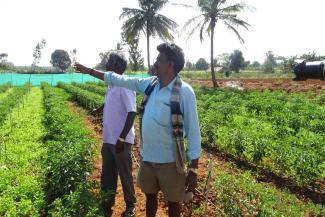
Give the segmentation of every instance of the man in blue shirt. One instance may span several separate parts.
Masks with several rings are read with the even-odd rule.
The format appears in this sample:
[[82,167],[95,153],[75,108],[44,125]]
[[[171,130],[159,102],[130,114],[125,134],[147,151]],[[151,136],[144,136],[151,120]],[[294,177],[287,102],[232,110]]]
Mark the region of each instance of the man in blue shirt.
[[[158,82],[151,93],[145,106],[145,111],[142,118],[142,126],[141,130],[142,140],[142,146],[140,152],[142,158],[138,176],[138,183],[141,189],[146,195],[146,213],[148,217],[154,217],[157,211],[158,202],[157,197],[158,190],[161,190],[168,201],[168,208],[169,216],[174,217],[180,216],[180,202],[184,201],[185,191],[190,192],[194,192],[197,182],[197,174],[198,162],[201,152],[201,142],[197,111],[195,94],[191,86],[182,81],[179,93],[179,99],[180,110],[183,117],[183,126],[184,134],[188,142],[186,149],[186,156],[189,163],[189,169],[187,174],[182,174],[177,171],[176,164],[177,159],[173,129],[171,107],[171,102],[172,92],[176,81],[180,80],[178,73],[183,69],[184,63],[184,55],[182,49],[175,44],[163,43],[157,47],[159,54],[154,65]],[[110,85],[124,87],[138,92],[143,94],[152,81],[152,78],[148,78],[142,79],[123,76],[110,72],[103,73],[77,64],[75,66],[77,71],[84,72],[103,80]]]

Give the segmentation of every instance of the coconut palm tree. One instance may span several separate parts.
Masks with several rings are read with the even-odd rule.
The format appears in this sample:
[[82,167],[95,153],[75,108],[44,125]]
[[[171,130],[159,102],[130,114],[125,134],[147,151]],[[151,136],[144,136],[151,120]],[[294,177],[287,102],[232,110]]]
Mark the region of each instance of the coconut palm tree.
[[201,14],[187,21],[182,29],[184,31],[189,29],[188,37],[192,36],[194,32],[198,29],[200,29],[200,37],[201,43],[203,40],[203,33],[205,29],[208,33],[211,41],[211,70],[212,80],[214,87],[217,87],[217,83],[215,77],[214,66],[213,62],[214,56],[213,52],[214,48],[214,34],[216,25],[219,20],[223,22],[226,26],[236,34],[240,42],[244,44],[244,39],[240,35],[238,31],[238,27],[243,27],[248,30],[249,24],[241,19],[237,17],[237,14],[247,6],[243,3],[239,3],[231,5],[227,4],[227,0],[198,0],[198,8]]
[[170,30],[174,30],[178,27],[177,23],[163,15],[159,14],[158,13],[168,1],[166,0],[139,0],[140,9],[132,8],[123,8],[123,11],[119,19],[128,18],[124,23],[122,27],[122,34],[127,38],[131,38],[135,37],[142,31],[146,35],[147,41],[147,53],[148,69],[150,69],[150,51],[149,53],[150,45],[149,40],[151,35],[153,38],[157,35],[163,40],[173,40],[174,38],[170,32]]

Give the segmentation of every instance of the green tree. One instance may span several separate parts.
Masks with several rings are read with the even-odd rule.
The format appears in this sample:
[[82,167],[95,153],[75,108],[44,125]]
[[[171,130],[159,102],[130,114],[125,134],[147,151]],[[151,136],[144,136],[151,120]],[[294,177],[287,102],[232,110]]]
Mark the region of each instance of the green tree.
[[293,72],[293,68],[295,64],[295,60],[297,59],[297,56],[293,56],[289,57],[278,56],[276,59],[280,61],[280,64],[279,65],[283,73],[286,73]]
[[229,65],[230,69],[238,73],[240,69],[245,67],[245,61],[243,55],[243,53],[242,52],[238,50],[234,50],[234,51],[235,52],[231,53],[230,58],[230,63]]
[[195,65],[196,64],[194,64],[188,60],[188,61],[185,62],[185,70],[188,70],[189,71],[194,69]]
[[3,63],[7,61],[8,54],[6,53],[0,53],[0,63]]
[[71,60],[67,51],[58,49],[54,51],[51,56],[51,64],[55,67],[61,70],[61,72],[64,72],[67,68],[71,66]]
[[100,59],[100,63],[98,63],[95,67],[96,69],[105,70],[106,70],[106,65],[108,58],[111,52],[112,53],[116,53],[120,55],[125,56],[124,53],[124,47],[125,43],[123,42],[118,42],[115,49],[112,49],[106,52],[100,52],[99,55]]
[[242,69],[243,69],[247,68],[250,64],[250,61],[244,61],[244,63]]
[[261,65],[258,61],[254,61],[254,62],[250,64],[251,67],[256,68],[261,66]]
[[41,39],[41,41],[37,43],[37,45],[35,47],[33,55],[34,60],[32,64],[32,71],[34,71],[36,67],[39,63],[42,56],[42,50],[45,46],[46,45],[46,41],[45,39]]
[[307,53],[300,56],[299,59],[302,59],[308,61],[320,61],[325,60],[325,56],[321,56],[316,54],[315,52],[310,52],[312,53]]
[[230,63],[230,54],[228,53],[221,53],[223,54],[219,54],[217,58],[218,62],[218,63],[220,66],[228,68]]
[[8,54],[6,53],[0,53],[0,68],[5,69],[7,68],[7,63],[6,65]]
[[207,70],[209,68],[209,64],[208,63],[204,58],[200,58],[196,63],[195,66],[197,70]]
[[263,69],[265,73],[272,73],[274,72],[274,68],[276,65],[276,60],[275,56],[272,51],[268,51],[266,54],[266,58],[263,65]]
[[139,43],[139,35],[135,36],[137,37],[130,37],[127,39],[125,39],[126,42],[128,46],[129,60],[129,66],[133,72],[134,71],[143,70],[144,68],[144,60],[141,55],[141,52],[138,47]]
[[247,6],[243,3],[239,3],[231,5],[227,5],[227,0],[198,0],[198,6],[201,12],[200,15],[190,19],[184,25],[183,29],[190,29],[190,32],[188,34],[189,38],[197,29],[200,29],[200,40],[203,41],[203,33],[205,29],[210,36],[211,46],[211,59],[210,57],[211,69],[212,81],[215,87],[217,87],[217,83],[216,81],[213,61],[214,59],[214,33],[216,25],[218,21],[222,21],[226,26],[236,34],[240,42],[244,43],[243,39],[240,35],[238,31],[238,27],[243,27],[248,30],[249,24],[243,20],[238,17],[238,13],[242,11]]
[[139,5],[140,9],[132,8],[123,8],[123,12],[120,16],[120,19],[127,18],[127,20],[123,23],[122,28],[122,33],[125,38],[134,37],[138,35],[142,32],[144,33],[147,39],[147,53],[148,69],[150,69],[150,36],[154,37],[157,35],[163,40],[173,40],[174,38],[170,32],[177,28],[177,23],[170,19],[165,16],[158,13],[169,0],[139,0]]

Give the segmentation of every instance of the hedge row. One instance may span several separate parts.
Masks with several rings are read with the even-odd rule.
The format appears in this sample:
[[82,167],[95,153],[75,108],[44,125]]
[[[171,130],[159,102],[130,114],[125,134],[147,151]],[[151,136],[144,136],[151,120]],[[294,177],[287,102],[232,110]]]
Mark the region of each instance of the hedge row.
[[9,93],[6,97],[1,100],[0,101],[0,127],[6,119],[8,115],[9,114],[10,114],[12,109],[17,105],[28,92],[30,89],[30,85],[28,84],[24,85],[26,86],[18,87],[14,88],[12,92]]
[[84,90],[78,87],[67,84],[60,82],[58,83],[58,87],[59,87],[63,89],[69,93],[71,97],[71,100],[77,102],[78,104],[79,105],[91,111],[92,110],[101,106],[104,102],[104,96],[101,96],[95,93],[90,92],[86,90]]
[[86,129],[81,119],[74,114],[72,114],[67,106],[68,95],[61,89],[53,87],[43,83],[42,87],[44,94],[44,106],[46,111],[45,116],[45,125],[48,130],[46,138],[47,150],[47,154],[44,167],[46,168],[47,182],[46,189],[48,202],[52,204],[49,213],[52,216],[97,216],[100,214],[98,198],[92,192],[94,184],[87,180],[93,168],[92,161],[93,152],[96,142],[91,138],[89,133]]
[[9,83],[5,84],[4,84],[0,86],[0,93],[4,93],[6,91],[11,87],[11,84]]
[[96,85],[98,84],[85,84],[77,83],[73,83],[73,85],[82,89],[98,94],[104,96],[106,94],[107,88],[107,87]]

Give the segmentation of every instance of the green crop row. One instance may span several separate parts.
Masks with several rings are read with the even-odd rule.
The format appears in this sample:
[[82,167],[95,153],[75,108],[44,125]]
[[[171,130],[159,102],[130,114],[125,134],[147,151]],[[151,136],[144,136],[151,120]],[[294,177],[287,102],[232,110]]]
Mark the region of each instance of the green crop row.
[[218,90],[196,89],[198,105],[198,110],[201,128],[202,140],[203,144],[223,150],[237,157],[272,171],[278,175],[288,177],[299,184],[306,184],[311,183],[321,177],[323,171],[325,152],[324,148],[325,140],[325,109],[321,98],[315,100],[310,94],[288,94],[284,92],[266,92],[227,90]]
[[75,86],[66,84],[61,82],[59,82],[57,86],[63,89],[69,93],[71,97],[71,100],[76,102],[81,106],[91,111],[92,110],[99,107],[100,106],[104,103],[104,96],[100,96],[99,94],[93,93]]
[[77,83],[73,83],[73,85],[85,90],[95,93],[96,93],[102,96],[105,96],[107,89],[107,87],[96,85],[98,84],[85,84]]
[[45,119],[44,123],[48,131],[45,141],[47,146],[47,154],[44,166],[46,171],[47,183],[46,185],[47,199],[52,204],[49,212],[51,216],[99,216],[99,201],[93,194],[92,190],[94,183],[86,180],[93,168],[92,161],[93,152],[96,142],[91,138],[80,117],[75,114],[72,114],[67,105],[68,95],[61,89],[53,87],[43,83],[42,87],[44,94]]
[[44,174],[42,168],[42,160],[46,152],[42,142],[42,139],[45,134],[45,130],[42,124],[44,111],[42,104],[42,93],[39,88],[33,88],[33,91],[24,99],[25,103],[24,107],[19,109],[17,105],[13,110],[11,118],[8,117],[4,123],[0,128],[0,216],[43,216],[46,203],[43,188],[45,181]]
[[27,85],[21,87],[17,87],[4,98],[0,101],[0,127],[6,119],[8,115],[9,114],[10,114],[12,109],[21,101],[22,101],[23,96],[30,90],[30,86],[29,84],[25,84]]
[[[215,216],[258,216],[262,217],[291,216],[300,217],[311,216],[322,216],[325,214],[321,205],[316,205],[311,202],[298,200],[294,195],[278,190],[271,186],[256,182],[249,172],[233,174],[223,171],[223,168],[215,167],[212,172],[212,177],[215,177],[208,186],[209,192],[209,198],[211,198],[211,202],[217,207]],[[204,202],[200,206],[194,209],[194,213],[202,215],[204,211]]]
[[107,85],[104,83],[106,82],[100,81],[98,82],[88,81],[84,83],[87,84],[97,86],[105,87],[106,89]]
[[8,90],[12,85],[9,83],[1,85],[0,86],[0,93],[2,93]]

